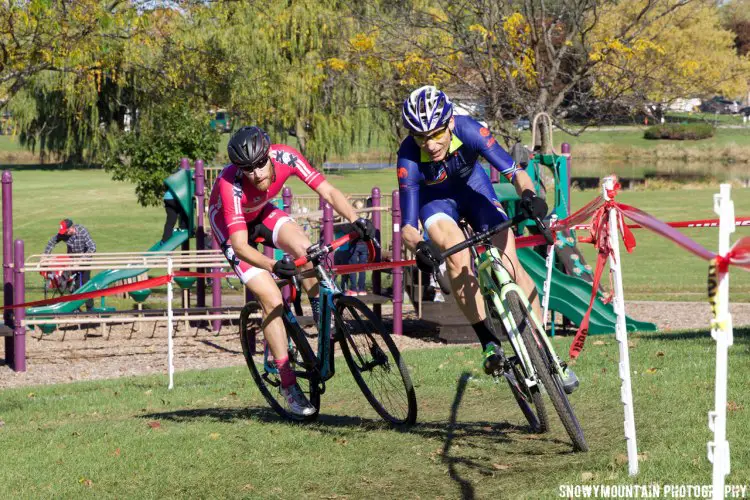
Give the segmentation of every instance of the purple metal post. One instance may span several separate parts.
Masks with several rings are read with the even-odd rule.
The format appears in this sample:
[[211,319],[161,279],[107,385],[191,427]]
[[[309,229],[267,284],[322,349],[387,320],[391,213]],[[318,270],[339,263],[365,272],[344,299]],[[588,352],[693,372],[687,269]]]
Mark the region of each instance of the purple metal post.
[[[399,335],[403,334],[402,314],[403,290],[403,282],[402,278],[403,272],[403,268],[397,267],[392,270],[393,308],[393,331],[394,335]],[[392,262],[398,262],[402,260],[401,241],[401,215],[399,195],[399,190],[394,190],[392,196],[392,216],[393,220],[392,253]]]
[[330,244],[333,240],[333,210],[331,204],[325,203],[323,207],[323,240],[325,245]]
[[[13,242],[12,237],[13,233],[12,192],[12,176],[11,172],[6,170],[2,174],[2,216],[3,232],[2,239],[3,263],[4,305],[7,306],[13,303],[13,283],[14,279],[12,266],[13,258]],[[9,364],[12,356],[13,341],[12,337],[6,337],[4,342],[6,360]],[[12,310],[5,310],[4,315],[4,322],[7,326],[11,326]]]
[[571,162],[571,148],[569,143],[561,143],[561,152],[563,155],[567,155],[567,162],[568,172],[567,179],[568,183],[567,190],[568,195],[567,206],[567,213],[571,215],[571,201],[570,192],[572,175]]
[[498,183],[500,180],[499,176],[499,172],[494,168],[490,165],[490,177],[491,183]]
[[[26,327],[21,325],[25,317],[25,308],[16,308],[14,312],[13,358],[11,361],[13,369],[18,372],[26,372],[26,367],[25,347]],[[25,302],[25,285],[24,281],[25,277],[23,270],[24,262],[24,241],[19,239],[14,241],[14,304],[21,304]]]
[[[195,163],[195,194],[197,203],[196,238],[196,250],[206,250],[204,222],[205,204],[205,172],[203,160],[198,159]],[[205,291],[206,287],[205,278],[198,278],[196,291],[197,295],[196,302],[197,307],[205,307],[206,302],[205,297]],[[205,273],[207,268],[199,268],[198,271]]]
[[[381,260],[382,244],[381,217],[381,212],[377,210],[381,205],[381,190],[377,187],[373,187],[371,191],[372,208],[376,210],[372,212],[372,217],[373,225],[380,234],[379,242],[381,245],[381,251],[377,251],[378,255],[376,257],[377,262]],[[382,293],[382,280],[380,271],[374,271],[372,274],[372,279],[373,295],[379,295]],[[373,310],[378,317],[382,319],[382,304],[373,304]]]
[[[188,289],[186,293],[182,293],[182,308],[189,308],[189,300],[190,292]],[[190,161],[186,158],[182,158],[180,161],[180,169],[191,170]],[[190,252],[190,240],[188,237],[181,245],[181,251],[186,252]],[[183,267],[179,270],[185,271],[189,271],[190,269],[186,267]]]
[[[291,214],[292,196],[292,190],[288,187],[283,187],[282,193],[283,211],[287,213],[287,214]],[[282,295],[284,302],[288,304],[290,302],[291,294],[289,285],[287,285],[282,288]]]
[[[212,280],[212,306],[216,308],[221,307],[222,300],[221,297],[221,278],[215,277]],[[219,332],[221,328],[221,320],[212,320],[212,327],[215,332]],[[221,247],[215,237],[211,237],[211,248],[218,251]],[[212,272],[217,273],[221,271],[221,268],[212,268]]]

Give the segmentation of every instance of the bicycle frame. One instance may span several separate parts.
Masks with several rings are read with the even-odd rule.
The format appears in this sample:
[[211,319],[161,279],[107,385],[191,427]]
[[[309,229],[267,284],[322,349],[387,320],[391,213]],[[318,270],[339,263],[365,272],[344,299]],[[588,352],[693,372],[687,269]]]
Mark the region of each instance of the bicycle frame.
[[[537,378],[524,344],[518,335],[519,330],[516,324],[507,304],[507,294],[514,290],[527,310],[534,327],[540,334],[536,337],[544,340],[549,352],[556,353],[545,331],[544,325],[535,314],[524,291],[513,279],[503,264],[498,249],[488,243],[485,252],[479,253],[474,245],[470,247],[475,264],[481,295],[493,303],[496,309],[500,314],[500,318],[510,341],[524,368],[525,373],[533,375],[531,379],[526,378],[526,382],[529,387],[537,384]],[[560,376],[565,376],[557,356],[553,355],[551,360]]]
[[[320,314],[317,326],[318,330],[317,362],[316,367],[319,373],[321,381],[325,382],[335,375],[334,350],[332,346],[334,340],[331,330],[331,318],[334,308],[334,299],[342,294],[331,275],[330,276],[321,263],[317,263],[314,267],[315,274],[319,284]],[[289,323],[302,330],[293,311],[288,304],[284,304],[284,314]],[[264,368],[268,371],[275,373],[276,367],[268,360],[268,349],[264,350]]]

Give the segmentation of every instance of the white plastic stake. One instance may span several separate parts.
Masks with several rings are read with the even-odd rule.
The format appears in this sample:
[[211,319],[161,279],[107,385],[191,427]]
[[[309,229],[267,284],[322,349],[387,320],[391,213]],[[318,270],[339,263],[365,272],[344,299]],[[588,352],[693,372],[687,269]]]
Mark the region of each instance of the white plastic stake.
[[[173,295],[173,285],[171,277],[167,284],[167,322],[168,344],[168,365],[169,383],[168,388],[169,390],[173,389],[174,384],[173,383],[174,367],[173,362],[173,330],[174,326],[173,321],[173,311],[172,307]],[[167,272],[170,278],[173,272],[172,257],[167,258]]]
[[[555,247],[554,242],[552,245],[548,245],[547,249],[546,264],[547,268],[546,272],[547,272],[543,290],[543,298],[542,305],[543,309],[542,320],[545,326],[546,325],[548,316],[550,295],[551,291],[551,285],[552,271],[554,264],[554,260],[555,254],[554,249]],[[553,214],[550,220],[549,227],[552,227],[557,222],[558,216]]]
[[[628,343],[625,316],[625,311],[619,241],[619,218],[616,210],[612,209],[609,213],[609,237],[613,255],[610,256],[609,263],[614,285],[613,296],[613,306],[617,316],[616,327],[616,339],[619,345],[619,373],[621,380],[621,398],[624,409],[624,430],[627,450],[629,475],[634,476],[638,474],[638,460],[636,434],[634,415]],[[603,196],[605,200],[610,200],[607,191],[613,189],[617,179],[614,175],[603,179]]]
[[[718,289],[713,299],[714,315],[711,325],[711,334],[716,342],[715,409],[708,413],[708,427],[714,434],[714,440],[708,442],[708,459],[713,465],[712,479],[713,489],[712,498],[719,499],[724,497],[725,476],[730,473],[730,452],[726,434],[727,379],[728,375],[728,349],[733,343],[732,319],[729,310],[729,273],[717,270]],[[726,256],[730,248],[730,235],[735,229],[734,205],[731,199],[731,185],[722,183],[719,195],[714,195],[714,211],[720,217],[719,230],[719,256]]]

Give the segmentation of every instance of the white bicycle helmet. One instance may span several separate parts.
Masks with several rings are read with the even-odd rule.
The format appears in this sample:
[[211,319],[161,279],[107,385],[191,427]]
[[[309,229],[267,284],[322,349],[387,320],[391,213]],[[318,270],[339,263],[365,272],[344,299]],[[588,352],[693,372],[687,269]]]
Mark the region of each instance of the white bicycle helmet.
[[454,108],[452,103],[445,93],[430,85],[426,85],[413,91],[404,102],[402,112],[402,119],[405,127],[411,131],[421,133],[426,133],[446,125],[453,115]]

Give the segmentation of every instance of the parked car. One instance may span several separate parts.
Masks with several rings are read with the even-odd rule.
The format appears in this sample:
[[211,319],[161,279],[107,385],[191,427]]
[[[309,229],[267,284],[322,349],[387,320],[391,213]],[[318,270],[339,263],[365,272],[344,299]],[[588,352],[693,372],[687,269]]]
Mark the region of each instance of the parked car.
[[738,102],[717,96],[709,100],[705,101],[700,105],[700,110],[705,113],[732,114],[737,114],[740,110],[740,106]]
[[742,115],[749,117],[750,117],[750,106],[745,106],[747,107],[744,107],[739,110],[739,114]]
[[226,133],[231,131],[231,121],[227,112],[223,110],[220,110],[215,113],[213,117],[210,121],[210,128],[219,132]]
[[519,118],[515,120],[514,120],[512,124],[515,129],[519,131],[525,130],[529,130],[531,125],[530,120],[526,118]]

